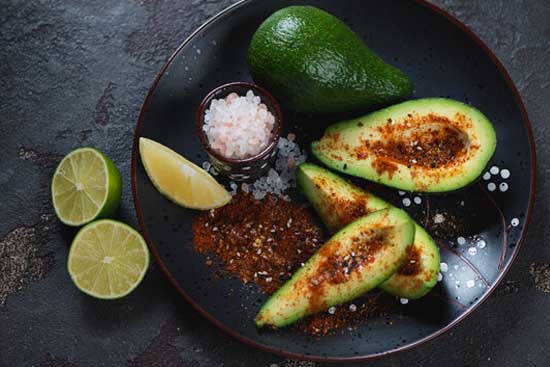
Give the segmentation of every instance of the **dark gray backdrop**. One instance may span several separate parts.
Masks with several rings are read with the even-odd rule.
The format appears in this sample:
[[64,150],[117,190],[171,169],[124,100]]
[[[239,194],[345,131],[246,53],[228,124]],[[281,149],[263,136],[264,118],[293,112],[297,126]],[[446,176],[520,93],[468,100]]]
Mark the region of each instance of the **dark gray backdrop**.
[[[312,363],[290,361],[254,350],[226,336],[200,316],[177,295],[153,263],[143,283],[133,294],[121,301],[103,302],[84,296],[72,286],[65,268],[68,244],[75,233],[57,223],[50,206],[49,182],[56,164],[64,154],[80,145],[95,146],[113,158],[124,176],[124,196],[119,218],[135,226],[129,179],[131,138],[139,109],[150,83],[167,58],[183,39],[204,21],[234,1],[228,0],[186,0],[52,1],[0,0],[0,366],[229,366],[264,367],[317,366]],[[550,176],[550,55],[550,1],[546,0],[433,0],[461,20],[481,37],[503,62],[518,87],[534,125],[539,164],[537,202],[527,240],[515,265],[495,294],[470,317],[449,333],[419,348],[367,364],[373,366],[546,366],[550,363],[550,212],[548,180]]]

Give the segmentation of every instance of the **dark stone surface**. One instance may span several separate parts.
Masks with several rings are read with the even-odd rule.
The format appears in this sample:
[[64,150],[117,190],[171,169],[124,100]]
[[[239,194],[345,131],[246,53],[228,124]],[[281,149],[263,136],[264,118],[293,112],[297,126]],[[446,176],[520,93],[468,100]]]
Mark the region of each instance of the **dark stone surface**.
[[[64,154],[81,145],[96,146],[113,158],[125,178],[123,205],[117,217],[135,226],[129,183],[131,138],[140,105],[153,78],[169,55],[194,28],[232,2],[228,0],[74,1],[68,2],[3,0],[0,15],[0,189],[2,193],[0,221],[0,247],[18,233],[28,234],[22,244],[33,247],[32,262],[17,291],[8,293],[5,305],[0,306],[0,366],[266,366],[314,366],[309,363],[297,363],[254,350],[226,336],[200,316],[178,296],[153,264],[143,283],[133,294],[121,301],[103,302],[84,296],[73,287],[65,269],[67,249],[74,232],[62,226],[53,218],[49,200],[49,182],[55,165]],[[547,123],[550,95],[550,4],[547,0],[497,1],[436,0],[435,4],[442,6],[473,29],[501,59],[521,92],[534,126],[539,161],[537,202],[526,242],[515,265],[495,294],[472,315],[449,333],[419,348],[374,362],[369,366],[547,366],[550,362],[550,294],[550,270],[549,224],[550,132]]]

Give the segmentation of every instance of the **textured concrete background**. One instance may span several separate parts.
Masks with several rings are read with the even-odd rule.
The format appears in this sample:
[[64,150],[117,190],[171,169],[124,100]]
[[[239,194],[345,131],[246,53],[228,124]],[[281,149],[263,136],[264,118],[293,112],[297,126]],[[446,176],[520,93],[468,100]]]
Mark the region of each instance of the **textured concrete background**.
[[[81,145],[96,146],[113,158],[125,177],[124,196],[119,218],[135,225],[129,182],[131,138],[140,105],[153,78],[169,55],[194,28],[232,2],[228,0],[188,0],[50,1],[0,0],[0,7],[0,227],[0,366],[233,366],[262,367],[317,366],[312,363],[289,361],[251,349],[223,334],[201,317],[177,295],[153,264],[144,282],[134,293],[122,301],[102,302],[83,296],[72,285],[65,269],[67,249],[74,232],[60,225],[52,216],[49,201],[49,180],[58,160],[69,151]],[[550,135],[547,118],[550,114],[550,4],[548,0],[499,1],[435,0],[436,4],[452,13],[475,31],[502,60],[522,94],[535,129],[539,161],[537,203],[526,243],[510,273],[494,295],[470,317],[451,332],[417,349],[368,364],[374,366],[546,366],[550,363],[550,237],[549,223]]]

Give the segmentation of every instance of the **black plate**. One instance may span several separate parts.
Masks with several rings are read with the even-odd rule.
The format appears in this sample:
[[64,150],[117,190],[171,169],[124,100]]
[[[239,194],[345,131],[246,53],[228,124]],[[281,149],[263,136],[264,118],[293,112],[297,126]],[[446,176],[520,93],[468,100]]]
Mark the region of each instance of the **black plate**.
[[[495,288],[511,265],[522,241],[534,198],[535,154],[530,124],[517,91],[503,67],[483,43],[454,18],[424,1],[396,0],[392,1],[334,0],[301,1],[263,0],[237,3],[203,25],[181,45],[155,80],[144,103],[135,134],[132,163],[132,184],[136,210],[141,229],[153,254],[168,278],[178,290],[197,310],[222,329],[243,341],[264,349],[296,358],[341,360],[348,359],[365,359],[412,347],[443,333],[474,310]],[[490,181],[499,184],[504,181],[509,185],[509,191],[486,193],[487,181],[481,181],[465,190],[444,196],[422,197],[422,205],[413,205],[407,209],[422,222],[429,205],[430,215],[443,212],[446,219],[455,218],[460,228],[431,228],[442,244],[441,255],[450,268],[433,292],[422,300],[402,305],[396,300],[396,311],[390,315],[392,326],[383,318],[374,318],[359,329],[317,339],[289,330],[258,332],[252,320],[266,296],[234,279],[216,279],[202,256],[193,252],[191,226],[195,212],[174,205],[157,192],[143,170],[137,152],[137,138],[143,136],[159,141],[200,164],[207,158],[194,133],[194,113],[202,97],[218,85],[234,81],[250,81],[246,60],[246,52],[251,36],[262,20],[276,10],[290,4],[307,4],[323,8],[346,22],[382,57],[410,75],[416,84],[413,98],[439,96],[448,97],[470,103],[484,112],[495,125],[498,139],[497,151],[492,163],[510,170],[512,176],[506,180],[494,175]],[[309,124],[317,134],[322,128],[320,120],[287,114],[285,124],[293,131],[292,124]],[[476,235],[483,237],[488,245],[473,256],[468,253]],[[387,199],[399,204],[403,199],[396,191],[373,188]],[[483,275],[472,288],[468,282],[477,277],[474,267]],[[519,226],[508,228],[512,218],[519,218]],[[457,244],[457,236],[465,236],[467,244]],[[301,146],[308,146],[302,134]]]

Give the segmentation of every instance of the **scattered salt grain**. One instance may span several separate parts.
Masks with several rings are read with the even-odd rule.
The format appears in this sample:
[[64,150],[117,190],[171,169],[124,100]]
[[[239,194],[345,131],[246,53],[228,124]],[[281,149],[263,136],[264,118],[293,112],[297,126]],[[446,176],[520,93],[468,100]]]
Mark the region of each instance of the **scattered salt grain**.
[[351,312],[355,312],[357,310],[357,306],[354,304],[350,304],[349,309]]
[[496,184],[492,182],[490,182],[489,184],[488,182],[487,189],[492,192],[496,190]]
[[483,175],[483,179],[487,181],[491,179],[491,175],[490,172],[487,172]]
[[405,198],[402,200],[403,206],[408,207],[411,205],[411,200],[409,198]]
[[328,309],[328,313],[332,315],[333,314],[335,314],[336,310],[336,308],[335,307],[331,307]]
[[405,192],[403,191],[398,191],[398,194],[401,196],[405,195]]
[[457,239],[457,243],[460,245],[464,245],[466,243],[466,239],[464,237],[460,236]]
[[471,247],[468,249],[468,253],[470,256],[474,256],[477,255],[477,251],[478,251],[476,247]]
[[466,284],[466,286],[469,288],[471,288],[475,287],[475,280],[468,280]]
[[210,162],[206,161],[202,163],[202,168],[207,171],[209,171],[209,170],[211,166]]
[[253,156],[261,152],[269,143],[275,123],[275,118],[265,104],[261,103],[260,97],[256,96],[250,89],[244,97],[232,92],[223,99],[216,99],[212,101],[209,107],[205,112],[203,129],[208,139],[211,148],[227,158],[240,159]]
[[443,276],[441,272],[440,271],[437,275],[437,281],[440,282],[443,280]]
[[500,170],[499,167],[495,166],[492,166],[489,171],[492,175],[496,175],[499,174]]
[[477,242],[477,247],[481,249],[485,248],[487,244],[485,240],[481,239]]
[[407,304],[408,304],[409,300],[406,298],[400,298],[400,303],[404,305]]
[[504,192],[508,191],[509,187],[509,185],[505,182],[501,182],[499,186],[499,190],[502,192]]
[[440,268],[441,272],[446,272],[448,271],[448,267],[447,263],[443,262],[440,263]]
[[413,198],[414,202],[414,203],[418,205],[422,203],[422,199],[419,197],[417,196]]
[[504,179],[508,179],[511,175],[510,171],[507,169],[502,169],[500,172],[501,177]]
[[253,183],[249,185],[249,189],[253,194],[256,199],[260,200],[264,198],[267,193],[273,194],[282,198],[283,200],[290,201],[290,197],[285,194],[286,190],[296,186],[295,177],[296,167],[307,160],[307,156],[294,141],[281,137],[278,144],[278,149],[275,163],[275,167],[270,169],[266,175],[258,179]]
[[518,226],[520,222],[518,218],[513,218],[510,223],[512,223],[510,224],[514,227],[517,227]]

